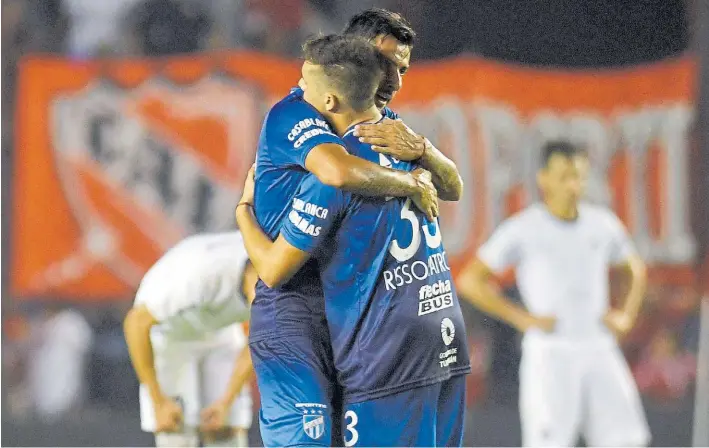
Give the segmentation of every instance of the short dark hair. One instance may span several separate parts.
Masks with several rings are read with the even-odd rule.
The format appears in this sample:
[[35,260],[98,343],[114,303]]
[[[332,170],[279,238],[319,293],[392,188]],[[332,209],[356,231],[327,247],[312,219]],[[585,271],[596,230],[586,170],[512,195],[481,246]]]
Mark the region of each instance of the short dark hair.
[[303,56],[306,61],[316,65],[321,66],[331,86],[344,96],[343,100],[357,112],[361,112],[374,105],[374,96],[384,75],[384,68],[387,61],[380,53],[373,44],[361,38],[333,34],[309,39],[303,46]]
[[416,34],[408,21],[399,14],[382,8],[371,8],[354,15],[349,21],[342,33],[344,35],[351,35],[360,37],[368,40],[372,40],[381,35],[391,35],[404,45],[411,46],[413,45]]
[[552,157],[557,154],[570,159],[577,156],[585,156],[586,154],[585,150],[574,144],[568,141],[561,140],[547,142],[542,148],[542,168],[548,167],[549,162]]

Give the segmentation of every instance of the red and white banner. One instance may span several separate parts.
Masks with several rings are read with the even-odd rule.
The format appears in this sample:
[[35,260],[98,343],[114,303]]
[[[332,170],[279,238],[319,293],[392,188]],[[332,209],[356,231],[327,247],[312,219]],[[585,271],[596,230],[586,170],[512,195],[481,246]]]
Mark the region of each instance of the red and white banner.
[[[170,59],[89,62],[36,58],[24,61],[21,67],[18,102],[13,222],[12,291],[17,297],[47,297],[99,300],[131,297],[144,272],[162,253],[182,237],[195,232],[233,228],[233,210],[247,168],[253,160],[262,118],[270,105],[286,94],[299,78],[299,63],[246,52]],[[693,120],[694,62],[684,58],[631,69],[587,72],[546,71],[467,58],[419,64],[404,78],[404,88],[392,105],[412,128],[428,137],[456,161],[465,181],[464,200],[443,206],[442,231],[455,270],[502,219],[536,197],[535,177],[541,144],[550,139],[568,138],[589,148],[593,167],[589,197],[613,206],[629,228],[643,256],[656,268],[653,279],[690,282],[696,247],[690,229],[690,133]]]

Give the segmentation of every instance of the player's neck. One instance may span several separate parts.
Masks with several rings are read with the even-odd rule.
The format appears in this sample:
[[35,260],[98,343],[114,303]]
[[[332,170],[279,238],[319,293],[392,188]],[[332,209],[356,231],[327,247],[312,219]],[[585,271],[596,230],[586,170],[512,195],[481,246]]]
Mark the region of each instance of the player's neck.
[[554,203],[549,201],[544,201],[545,206],[549,213],[553,216],[561,220],[566,221],[573,221],[577,219],[578,215],[578,208],[577,204],[568,205],[563,203],[559,204]]
[[332,114],[332,116],[328,117],[328,120],[334,129],[337,135],[342,136],[346,133],[349,128],[357,124],[365,122],[375,122],[381,119],[382,116],[380,111],[374,106],[371,108],[361,112],[356,112],[341,114]]

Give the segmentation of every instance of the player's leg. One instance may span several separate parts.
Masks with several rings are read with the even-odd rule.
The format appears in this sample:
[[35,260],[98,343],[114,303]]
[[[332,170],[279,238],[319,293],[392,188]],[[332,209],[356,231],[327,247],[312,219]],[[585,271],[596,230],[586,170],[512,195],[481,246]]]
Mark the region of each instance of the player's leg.
[[586,376],[586,391],[588,402],[588,411],[584,429],[584,435],[588,446],[622,446],[631,447],[646,446],[650,441],[650,435],[644,412],[638,391],[629,368],[618,346],[596,351],[588,360]]
[[204,447],[230,447],[237,448],[248,447],[248,429],[241,427],[227,427],[222,430],[211,432],[202,432],[202,443]]
[[464,433],[466,402],[465,404],[466,390],[466,375],[461,375],[452,378],[442,383],[438,404],[436,419],[436,441],[435,446],[442,447],[458,447],[462,446]]
[[150,432],[155,434],[156,447],[199,447],[199,438],[196,430],[199,420],[200,400],[198,362],[194,352],[182,344],[174,343],[163,340],[153,340],[155,369],[158,381],[162,390],[165,395],[172,398],[182,406],[183,412],[183,426],[180,432],[174,433],[155,433],[156,428],[155,414],[152,400],[146,386],[140,385],[140,403],[141,427],[143,431]]
[[574,446],[578,438],[582,407],[580,368],[566,350],[541,344],[537,345],[527,344],[524,348],[520,368],[520,412],[522,431],[522,445],[529,447],[552,446]]
[[200,446],[199,437],[195,431],[185,431],[178,433],[159,433],[155,434],[155,443],[157,448],[195,448]]
[[343,432],[346,447],[375,447],[406,446],[411,447],[436,446],[436,409],[441,388],[441,382],[433,385],[409,390],[379,398],[357,403],[350,403],[345,405]]
[[[235,360],[243,347],[228,340],[225,344],[209,351],[203,358],[201,366],[201,380],[202,404],[203,408],[221,399],[227,388],[233,372]],[[202,441],[205,447],[248,447],[248,429],[252,426],[253,406],[249,385],[247,383],[233,403],[226,422],[226,427],[221,430],[202,434]]]
[[302,336],[296,336],[286,339],[264,340],[249,343],[261,399],[261,409],[259,413],[261,434],[265,446],[338,446],[342,444],[341,439],[333,440],[333,434],[337,435],[340,421],[334,421],[332,404],[333,394],[334,371],[331,366],[331,355],[328,349],[329,341]]

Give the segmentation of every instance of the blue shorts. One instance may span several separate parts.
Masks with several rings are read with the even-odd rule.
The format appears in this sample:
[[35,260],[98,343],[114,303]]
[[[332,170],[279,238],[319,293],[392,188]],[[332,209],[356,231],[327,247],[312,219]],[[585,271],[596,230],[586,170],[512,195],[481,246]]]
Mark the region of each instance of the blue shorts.
[[341,404],[339,392],[335,385],[335,372],[332,366],[332,356],[328,336],[302,336],[254,341],[249,344],[259,390],[261,396],[260,425],[261,436],[265,447],[301,447],[342,446],[341,425]]
[[376,399],[357,403],[346,404],[343,426],[345,446],[373,447],[378,446],[458,447],[462,446],[465,415],[465,396],[466,382],[464,374],[439,383],[405,391]]

